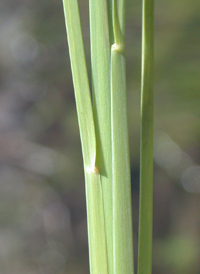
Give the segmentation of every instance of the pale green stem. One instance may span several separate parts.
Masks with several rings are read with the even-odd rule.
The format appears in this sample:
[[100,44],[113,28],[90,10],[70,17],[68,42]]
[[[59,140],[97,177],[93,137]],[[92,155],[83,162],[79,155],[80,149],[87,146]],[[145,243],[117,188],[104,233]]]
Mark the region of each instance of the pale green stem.
[[152,274],[152,229],[153,207],[153,85],[154,79],[153,81],[154,41],[154,0],[143,0],[143,11],[142,44],[142,84],[141,107],[141,143],[140,166],[140,199],[139,222],[139,239],[138,270],[138,274]]
[[110,84],[110,50],[109,27],[108,19],[107,0],[89,0],[90,12],[90,20],[91,54],[92,87],[94,119],[95,124],[97,148],[96,165],[99,169],[101,177],[103,196],[104,211],[106,234],[106,239],[108,262],[109,274],[113,273],[112,266],[113,268],[113,229],[112,222],[113,224],[112,193],[112,162],[111,139],[111,107]]
[[114,241],[113,245],[114,253],[114,274],[134,274],[133,261],[133,250],[132,227],[131,198],[130,171],[128,135],[127,114],[126,89],[125,78],[125,61],[124,56],[113,48],[112,51],[112,60],[111,64],[112,68],[112,89],[111,93],[112,99],[112,144],[113,166],[113,229]]
[[108,274],[107,250],[106,249],[106,239],[104,219],[103,200],[102,193],[102,189],[100,177],[99,173],[86,173],[86,190],[87,212],[88,234],[89,248],[90,274]]
[[132,224],[131,197],[130,170],[128,133],[127,112],[126,85],[126,72],[125,68],[124,45],[125,19],[125,0],[113,0],[113,22],[115,43],[112,47],[111,54],[111,108],[112,142],[112,159],[113,181],[113,250],[114,263],[113,261],[114,274],[134,274],[133,253]]
[[98,169],[95,165],[96,161],[96,140],[94,122],[88,79],[84,50],[82,35],[79,12],[77,0],[63,0],[66,25],[68,38],[70,57],[75,94],[76,104],[81,138],[86,186],[86,187],[88,230],[89,244],[90,268],[90,274],[108,274],[107,255],[105,228],[104,211],[102,189],[101,180]]

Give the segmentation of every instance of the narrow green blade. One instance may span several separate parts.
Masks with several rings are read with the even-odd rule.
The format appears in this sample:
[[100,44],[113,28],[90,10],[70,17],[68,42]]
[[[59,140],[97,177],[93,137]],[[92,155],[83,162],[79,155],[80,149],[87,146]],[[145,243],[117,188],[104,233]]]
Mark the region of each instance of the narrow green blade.
[[109,274],[113,273],[112,266],[113,268],[113,221],[112,214],[113,216],[112,201],[112,161],[111,138],[111,107],[110,84],[110,51],[109,26],[108,21],[107,0],[89,0],[90,8],[90,26],[91,48],[92,79],[93,103],[94,117],[96,134],[97,148],[96,166],[99,168],[101,176],[103,195],[104,212],[106,233],[106,239],[108,259]]
[[142,83],[141,106],[141,140],[140,147],[141,145],[140,160],[140,199],[139,222],[139,234],[138,269],[138,274],[152,274],[152,232],[153,198],[153,77],[154,43],[154,0],[143,0],[143,22],[142,45]]
[[99,171],[95,166],[96,158],[96,140],[94,122],[88,79],[84,50],[82,35],[79,12],[77,0],[63,0],[66,25],[67,30],[70,56],[75,93],[76,105],[77,109],[83,155],[84,166],[86,185],[86,193],[88,228],[89,245],[90,267],[90,274],[101,274],[103,273],[108,274],[107,259],[107,253],[105,235],[105,228],[104,211],[102,191],[101,181]]
[[76,104],[79,124],[81,139],[84,163],[85,167],[93,168],[95,164],[96,150],[96,141],[94,125],[93,112],[91,103],[91,99],[87,72],[82,34],[80,20],[78,5],[77,0],[63,0],[64,10],[67,32],[71,65],[73,81],[75,93]]

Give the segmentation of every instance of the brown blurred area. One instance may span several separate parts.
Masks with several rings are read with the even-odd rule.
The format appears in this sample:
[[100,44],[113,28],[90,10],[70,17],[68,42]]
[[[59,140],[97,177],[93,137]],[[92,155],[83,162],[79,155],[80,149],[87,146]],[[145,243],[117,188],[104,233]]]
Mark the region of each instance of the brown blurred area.
[[[0,274],[68,274],[89,273],[84,183],[81,149],[74,98],[63,13],[62,1],[16,0],[0,0],[0,7]],[[154,231],[153,254],[153,274],[199,274],[200,268],[200,145],[200,2],[196,0],[155,1],[155,127],[154,150]],[[141,1],[127,1],[127,32],[126,36],[127,82],[132,182],[134,240],[135,250],[137,249],[139,174],[140,83],[141,35]],[[90,74],[88,8],[88,1],[79,0],[88,67]]]

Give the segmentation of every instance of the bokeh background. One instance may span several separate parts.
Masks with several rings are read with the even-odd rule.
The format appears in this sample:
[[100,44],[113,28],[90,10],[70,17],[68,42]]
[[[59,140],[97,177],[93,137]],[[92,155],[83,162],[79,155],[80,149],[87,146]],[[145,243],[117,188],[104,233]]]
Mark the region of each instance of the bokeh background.
[[[62,1],[48,0],[0,0],[0,274],[89,274],[84,181],[80,140],[75,105],[62,5]],[[155,110],[154,223],[153,266],[153,274],[200,274],[200,112],[200,0],[157,0],[155,4]],[[137,246],[138,220],[139,162],[140,94],[141,24],[141,1],[127,1],[127,32],[126,36],[127,82],[132,182],[134,240],[135,250]],[[79,0],[88,67],[90,74],[88,0]]]

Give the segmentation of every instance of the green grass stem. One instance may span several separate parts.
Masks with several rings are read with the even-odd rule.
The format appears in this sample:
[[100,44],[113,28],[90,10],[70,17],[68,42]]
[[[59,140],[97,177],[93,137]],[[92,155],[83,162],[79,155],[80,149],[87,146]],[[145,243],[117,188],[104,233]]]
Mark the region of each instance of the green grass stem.
[[108,262],[107,257],[106,236],[105,232],[104,213],[104,209],[101,183],[100,174],[93,172],[87,172],[85,177],[86,181],[86,191],[87,213],[88,234],[89,248],[90,274],[108,274]]
[[134,274],[133,255],[132,223],[131,202],[130,166],[129,153],[128,128],[127,117],[126,79],[125,61],[124,52],[124,42],[125,20],[125,0],[113,0],[113,22],[115,42],[111,50],[111,121],[112,127],[112,157],[113,179],[113,238],[114,274]]
[[111,138],[111,106],[110,83],[110,46],[109,29],[107,0],[89,0],[90,14],[90,30],[91,52],[92,89],[94,118],[96,135],[97,148],[96,165],[99,169],[101,178],[103,194],[104,214],[105,219],[106,239],[109,274],[113,273],[113,230],[113,210],[112,201],[113,197],[112,192],[112,161]]
[[112,144],[113,166],[113,234],[114,240],[113,244],[114,252],[114,274],[134,274],[133,261],[133,250],[132,227],[131,198],[130,171],[128,135],[126,91],[125,74],[125,61],[124,56],[113,48],[112,51],[111,71],[112,77],[112,87],[111,91],[112,101]]
[[140,174],[140,198],[139,221],[139,237],[138,274],[152,274],[152,228],[153,206],[153,86],[154,48],[154,0],[143,0],[143,10],[142,43],[142,83],[141,106],[141,135]]
[[101,180],[98,168],[95,167],[96,159],[96,139],[94,122],[92,105],[88,79],[82,35],[78,5],[77,0],[63,0],[65,18],[68,38],[70,57],[75,94],[76,104],[81,138],[86,186],[87,215],[88,225],[89,245],[90,267],[90,274],[101,274],[103,273],[108,274],[107,254],[105,228],[104,210]]

